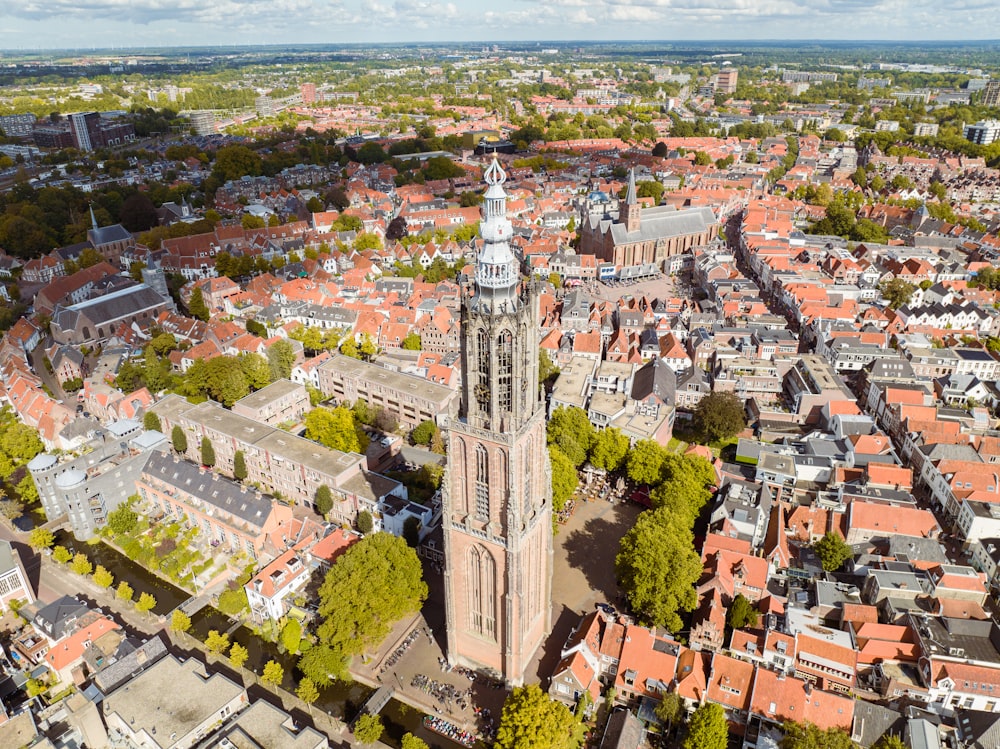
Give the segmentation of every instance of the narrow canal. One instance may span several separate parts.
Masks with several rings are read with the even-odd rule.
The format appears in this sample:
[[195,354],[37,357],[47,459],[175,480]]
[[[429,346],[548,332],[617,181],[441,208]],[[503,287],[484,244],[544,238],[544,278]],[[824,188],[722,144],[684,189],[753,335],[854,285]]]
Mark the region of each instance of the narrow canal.
[[114,575],[115,585],[124,580],[135,590],[135,599],[143,592],[148,592],[156,598],[156,605],[153,610],[154,615],[163,615],[169,613],[181,603],[191,597],[190,593],[162,579],[103,542],[92,544],[79,541],[69,531],[61,530],[55,534],[55,544],[64,546],[72,553],[84,553],[95,566],[101,565]]

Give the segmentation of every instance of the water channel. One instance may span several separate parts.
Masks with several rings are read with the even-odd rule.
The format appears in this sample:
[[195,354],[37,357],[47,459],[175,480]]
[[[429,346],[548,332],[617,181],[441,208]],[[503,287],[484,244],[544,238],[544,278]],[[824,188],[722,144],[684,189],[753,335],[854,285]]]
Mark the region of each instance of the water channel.
[[124,580],[135,590],[135,600],[143,592],[148,592],[156,598],[156,605],[153,609],[153,614],[162,615],[169,613],[181,603],[191,597],[190,593],[157,576],[111,547],[102,542],[91,544],[77,540],[71,533],[65,530],[61,530],[55,533],[55,544],[65,546],[71,553],[84,553],[95,566],[102,565],[115,576],[115,585]]
[[[156,598],[155,615],[166,615],[192,595],[188,592],[160,578],[105,543],[90,544],[79,541],[68,531],[57,531],[55,543],[64,546],[73,553],[84,553],[94,565],[102,565],[114,575],[116,584],[124,580],[134,589],[136,599],[141,592],[149,592]],[[245,667],[260,676],[267,661],[274,660],[282,666],[284,673],[282,687],[293,694],[296,689],[296,656],[279,652],[277,645],[262,639],[246,626],[235,626],[231,619],[214,608],[207,606],[192,616],[191,635],[204,642],[210,630],[229,632],[230,642],[238,642],[247,648],[249,656]],[[423,712],[394,699],[389,702],[381,713],[385,729],[382,741],[399,748],[403,734],[409,732],[423,739],[433,749],[460,749],[460,745],[426,729],[422,724]],[[321,693],[313,708],[340,718],[351,719],[374,690],[360,683],[336,681]]]

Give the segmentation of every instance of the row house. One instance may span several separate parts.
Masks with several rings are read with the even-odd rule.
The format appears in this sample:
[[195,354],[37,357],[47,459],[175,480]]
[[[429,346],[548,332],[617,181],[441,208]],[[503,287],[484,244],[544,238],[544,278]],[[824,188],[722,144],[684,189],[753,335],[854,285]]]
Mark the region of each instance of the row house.
[[179,522],[199,529],[200,538],[212,546],[221,546],[233,553],[244,552],[254,560],[265,554],[271,536],[277,536],[292,523],[292,509],[245,485],[241,485],[218,474],[173,455],[158,453],[147,462],[136,484],[137,490],[151,513],[170,522]]

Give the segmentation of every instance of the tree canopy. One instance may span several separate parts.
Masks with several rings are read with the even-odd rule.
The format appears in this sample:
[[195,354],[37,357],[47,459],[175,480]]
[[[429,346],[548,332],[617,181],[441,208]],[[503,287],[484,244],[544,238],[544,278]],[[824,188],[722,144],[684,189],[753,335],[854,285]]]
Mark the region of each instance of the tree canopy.
[[746,428],[746,415],[743,401],[734,393],[723,391],[714,391],[704,396],[699,402],[695,411],[695,419],[698,429],[709,441],[724,440],[730,439]]
[[597,432],[590,450],[590,462],[597,468],[609,471],[616,471],[621,467],[629,451],[630,444],[629,439],[616,428],[608,427]]
[[594,437],[594,428],[590,422],[586,412],[582,409],[574,406],[569,407],[561,406],[554,410],[547,426],[547,438],[550,445],[557,445],[574,466],[581,466],[587,459]]
[[880,287],[880,291],[883,297],[887,302],[889,308],[896,309],[907,304],[911,299],[916,287],[912,284],[901,278],[893,278],[882,283]]
[[[317,631],[320,642],[342,659],[361,653],[384,639],[396,622],[418,610],[427,596],[428,588],[422,577],[422,567],[415,551],[408,546],[405,540],[386,533],[378,533],[368,536],[350,547],[334,564],[328,572],[319,590],[319,615],[324,619]],[[305,674],[319,683],[323,683],[314,672]],[[315,650],[314,646],[303,657],[308,657]]]
[[725,749],[728,741],[728,726],[723,709],[720,705],[710,702],[704,702],[696,709],[689,722],[687,735],[683,744],[683,749]]
[[845,561],[853,556],[853,550],[838,534],[830,531],[814,544],[813,548],[819,559],[824,570],[829,571],[835,571],[841,568]]
[[548,447],[552,472],[552,491],[553,511],[560,512],[578,487],[579,480],[576,468],[573,463],[558,446],[552,445]]
[[369,440],[352,410],[343,405],[333,409],[319,407],[309,412],[305,417],[306,437],[335,450],[364,454],[367,449]]
[[728,622],[731,627],[735,629],[739,629],[756,626],[758,619],[758,613],[751,602],[741,594],[737,594],[729,608],[728,617]]
[[782,726],[784,735],[780,742],[781,749],[855,749],[856,745],[852,741],[849,734],[843,730],[832,727],[824,730],[810,723],[800,723],[789,721]]
[[580,744],[579,722],[566,706],[548,697],[537,685],[532,684],[514,689],[504,703],[494,745],[495,749],[573,749]]
[[666,507],[642,512],[634,527],[622,538],[616,561],[617,577],[633,608],[647,624],[668,628],[672,633],[681,630],[683,623],[678,612],[693,610],[698,603],[694,585],[702,573],[702,562],[694,548],[693,535],[687,524]]

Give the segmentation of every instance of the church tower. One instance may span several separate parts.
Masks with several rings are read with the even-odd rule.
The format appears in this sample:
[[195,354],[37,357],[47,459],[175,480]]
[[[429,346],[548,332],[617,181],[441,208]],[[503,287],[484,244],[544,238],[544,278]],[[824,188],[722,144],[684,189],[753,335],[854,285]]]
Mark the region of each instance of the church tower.
[[538,380],[539,335],[538,287],[520,275],[517,260],[509,244],[513,229],[506,215],[505,174],[495,159],[484,175],[487,184],[481,226],[482,247],[476,263],[474,282],[463,286],[461,311],[463,388],[458,418],[450,422],[448,469],[442,485],[447,639],[447,656],[450,664],[491,670],[513,685],[522,685],[528,665],[551,626],[552,527],[551,472],[546,445],[544,407]]
[[630,169],[629,178],[625,204],[624,212],[620,211],[620,221],[626,224],[626,232],[629,234],[639,231],[641,223],[641,205],[638,203],[634,169]]

